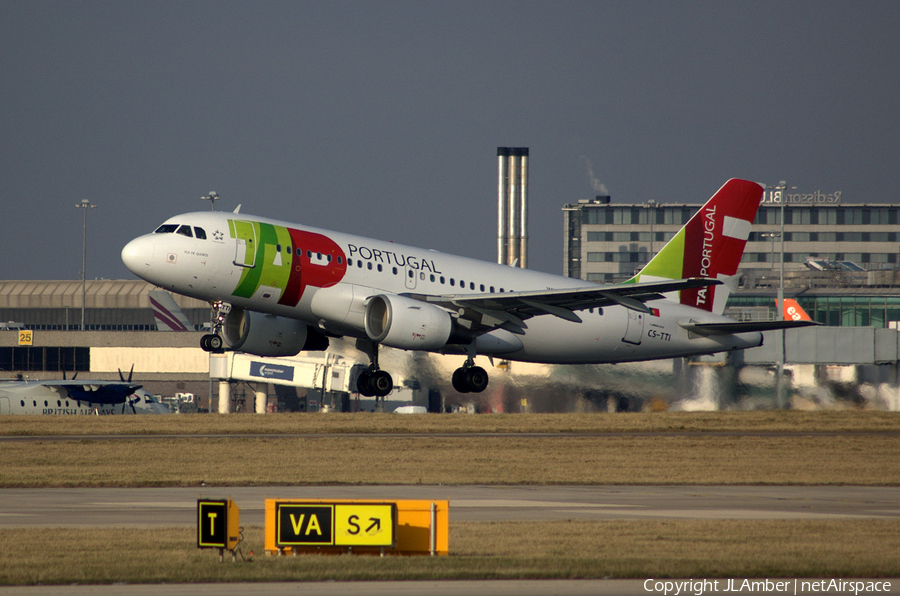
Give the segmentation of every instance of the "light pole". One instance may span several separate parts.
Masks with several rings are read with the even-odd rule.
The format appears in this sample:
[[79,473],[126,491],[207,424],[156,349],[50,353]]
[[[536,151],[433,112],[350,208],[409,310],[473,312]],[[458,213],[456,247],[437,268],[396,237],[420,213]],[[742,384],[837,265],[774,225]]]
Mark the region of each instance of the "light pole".
[[78,208],[83,209],[83,240],[82,263],[82,294],[81,317],[81,330],[85,331],[85,307],[86,285],[86,215],[88,208],[92,209],[97,206],[86,199],[82,199],[81,203],[74,205]]
[[[200,199],[210,201],[211,211],[214,211],[215,205],[215,201],[219,199],[218,193],[214,191],[210,191],[207,195],[201,197]],[[212,413],[212,400],[213,384],[211,370],[209,376],[208,399],[208,411]],[[214,310],[211,314],[211,322],[214,323],[216,316]]]
[[[779,284],[776,301],[776,321],[783,317],[784,283],[784,252],[785,234],[784,230],[785,222],[785,210],[787,183],[782,179],[774,189],[777,193],[777,197],[780,205],[780,269]],[[785,329],[779,331],[779,350],[776,377],[776,404],[779,409],[785,408],[783,397],[783,371],[786,360],[785,351]]]
[[214,211],[215,201],[219,199],[218,193],[214,191],[210,191],[207,195],[201,197],[201,200],[209,200],[211,205],[211,211]]
[[[773,230],[759,234],[763,238],[768,238],[770,241],[770,268],[774,271],[775,267],[774,250],[775,239],[781,236],[780,233]],[[777,321],[777,315],[776,318]]]

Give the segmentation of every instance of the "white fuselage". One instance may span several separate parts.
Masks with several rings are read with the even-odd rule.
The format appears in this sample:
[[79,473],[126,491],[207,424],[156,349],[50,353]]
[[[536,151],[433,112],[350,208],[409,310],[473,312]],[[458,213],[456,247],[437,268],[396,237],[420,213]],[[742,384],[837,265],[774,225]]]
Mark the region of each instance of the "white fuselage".
[[[207,301],[219,300],[250,310],[291,318],[334,334],[366,338],[364,319],[366,299],[377,294],[407,294],[437,296],[467,295],[598,287],[590,282],[505,266],[413,247],[247,215],[217,212],[197,212],[171,218],[169,231],[147,234],[137,238],[124,247],[121,258],[132,272],[151,283],[174,292]],[[664,299],[647,302],[654,314],[646,314],[617,305],[579,311],[580,324],[549,314],[528,318],[526,334],[514,336],[501,328],[488,334],[498,341],[478,341],[478,354],[497,355],[510,360],[550,363],[606,363],[689,356],[757,346],[761,343],[761,333],[755,332],[710,337],[691,334],[678,323],[732,321],[724,317],[680,304],[675,300]],[[171,230],[188,228],[191,236]]]
[[[114,404],[104,403],[96,403],[86,400],[73,399],[67,395],[64,385],[69,384],[74,385],[74,382],[10,380],[0,382],[0,414],[55,415],[59,416],[80,415],[162,414],[172,413],[168,407],[162,404],[154,397],[142,388],[136,389],[126,398],[126,402]],[[83,385],[87,387],[109,384],[105,381],[84,381]]]

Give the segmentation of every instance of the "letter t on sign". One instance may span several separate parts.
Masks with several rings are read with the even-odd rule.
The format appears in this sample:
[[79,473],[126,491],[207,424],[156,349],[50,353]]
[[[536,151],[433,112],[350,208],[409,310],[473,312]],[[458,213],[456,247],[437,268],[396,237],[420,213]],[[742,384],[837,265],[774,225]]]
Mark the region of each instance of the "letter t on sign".
[[199,499],[197,503],[198,521],[198,548],[216,548],[222,550],[233,550],[239,541],[239,512],[235,503],[229,499]]

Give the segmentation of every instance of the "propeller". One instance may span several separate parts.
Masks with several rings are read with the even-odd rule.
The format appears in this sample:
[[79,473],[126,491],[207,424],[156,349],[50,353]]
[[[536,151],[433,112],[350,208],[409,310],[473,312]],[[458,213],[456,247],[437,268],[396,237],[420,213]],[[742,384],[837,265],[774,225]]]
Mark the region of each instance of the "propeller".
[[127,380],[125,379],[121,370],[122,369],[118,369],[119,376],[121,381],[130,383],[132,380],[133,371],[134,367],[134,364],[132,364]]

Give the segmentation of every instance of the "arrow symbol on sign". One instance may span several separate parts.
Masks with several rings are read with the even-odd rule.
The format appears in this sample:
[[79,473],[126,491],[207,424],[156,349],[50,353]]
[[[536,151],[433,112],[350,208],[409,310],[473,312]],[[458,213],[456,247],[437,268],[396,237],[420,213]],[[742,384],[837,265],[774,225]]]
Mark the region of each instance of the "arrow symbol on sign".
[[381,526],[380,523],[380,518],[370,518],[371,524],[365,529],[366,533],[368,533],[374,528],[379,531]]

